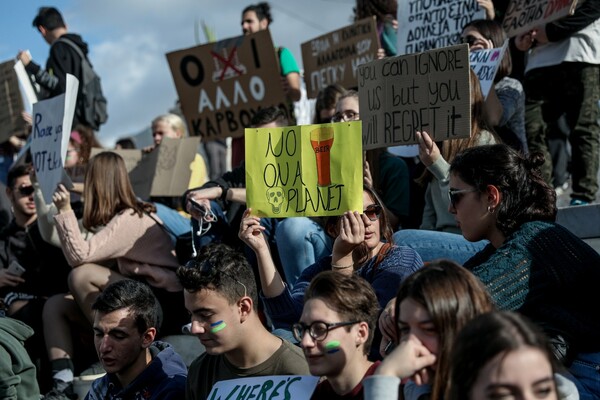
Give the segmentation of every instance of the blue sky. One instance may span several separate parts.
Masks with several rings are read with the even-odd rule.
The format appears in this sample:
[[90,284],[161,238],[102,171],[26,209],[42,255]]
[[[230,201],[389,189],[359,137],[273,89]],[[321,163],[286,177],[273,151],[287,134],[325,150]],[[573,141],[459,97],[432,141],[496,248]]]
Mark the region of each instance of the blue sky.
[[[45,66],[49,47],[31,23],[40,6],[55,6],[61,11],[70,31],[81,34],[90,47],[90,58],[102,79],[103,87],[109,106],[109,121],[101,129],[99,137],[105,145],[111,145],[115,139],[136,133],[148,127],[153,118],[168,111],[175,103],[176,93],[165,55],[168,52],[197,45],[194,27],[197,21],[203,20],[214,29],[218,39],[241,35],[241,9],[256,1],[220,0],[57,0],[51,3],[34,0],[3,0],[0,18],[0,62],[14,58],[20,49],[29,49],[35,61]],[[315,37],[349,24],[352,14],[353,0],[271,0],[273,22],[271,32],[275,45],[289,47],[301,66],[300,44]],[[205,42],[204,34],[200,34],[201,43]]]

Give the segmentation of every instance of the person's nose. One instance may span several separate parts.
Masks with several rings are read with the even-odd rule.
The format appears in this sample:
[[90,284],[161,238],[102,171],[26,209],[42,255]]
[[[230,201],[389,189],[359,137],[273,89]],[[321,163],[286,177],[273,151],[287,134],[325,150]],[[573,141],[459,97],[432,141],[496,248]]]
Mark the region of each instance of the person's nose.
[[106,354],[110,352],[112,348],[111,340],[110,339],[108,335],[107,335],[103,337],[102,337],[99,348],[100,353],[102,354]]
[[315,346],[315,341],[310,335],[308,330],[305,330],[303,333],[300,344],[302,348],[311,348]]
[[206,324],[201,323],[200,321],[196,321],[192,320],[191,324],[191,328],[190,332],[193,334],[197,335],[202,334],[206,332]]

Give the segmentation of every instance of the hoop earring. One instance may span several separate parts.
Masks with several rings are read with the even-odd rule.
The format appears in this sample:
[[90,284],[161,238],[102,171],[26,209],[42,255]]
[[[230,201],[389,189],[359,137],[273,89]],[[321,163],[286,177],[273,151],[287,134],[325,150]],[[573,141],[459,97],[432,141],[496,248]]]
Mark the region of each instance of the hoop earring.
[[493,214],[494,214],[495,210],[492,206],[488,206],[487,209],[488,213]]

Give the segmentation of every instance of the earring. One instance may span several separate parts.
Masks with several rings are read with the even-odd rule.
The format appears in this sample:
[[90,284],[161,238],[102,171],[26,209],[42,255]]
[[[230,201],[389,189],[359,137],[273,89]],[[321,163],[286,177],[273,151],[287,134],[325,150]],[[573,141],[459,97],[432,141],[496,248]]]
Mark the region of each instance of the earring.
[[487,209],[488,213],[493,214],[494,214],[495,210],[492,206],[488,206]]

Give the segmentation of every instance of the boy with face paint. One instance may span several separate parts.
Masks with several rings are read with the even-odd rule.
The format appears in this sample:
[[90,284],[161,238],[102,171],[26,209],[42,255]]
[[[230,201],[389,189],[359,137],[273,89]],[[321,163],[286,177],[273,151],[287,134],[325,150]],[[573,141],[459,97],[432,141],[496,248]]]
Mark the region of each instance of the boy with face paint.
[[370,350],[379,310],[376,294],[368,282],[355,274],[347,275],[332,271],[325,271],[315,277],[306,291],[304,307],[300,321],[293,325],[293,332],[302,347],[312,375],[326,377],[315,389],[312,399],[364,399],[362,382],[365,377],[372,375],[380,362],[373,363],[366,358]]
[[223,244],[213,244],[204,247],[198,256],[177,270],[177,275],[184,289],[185,306],[191,315],[191,332],[197,336],[207,351],[193,361],[189,369],[185,399],[206,399],[215,383],[219,381],[254,376],[287,375],[309,375],[308,367],[300,349],[289,342],[271,334],[263,325],[257,312],[258,297],[255,279],[251,268],[244,256]]

